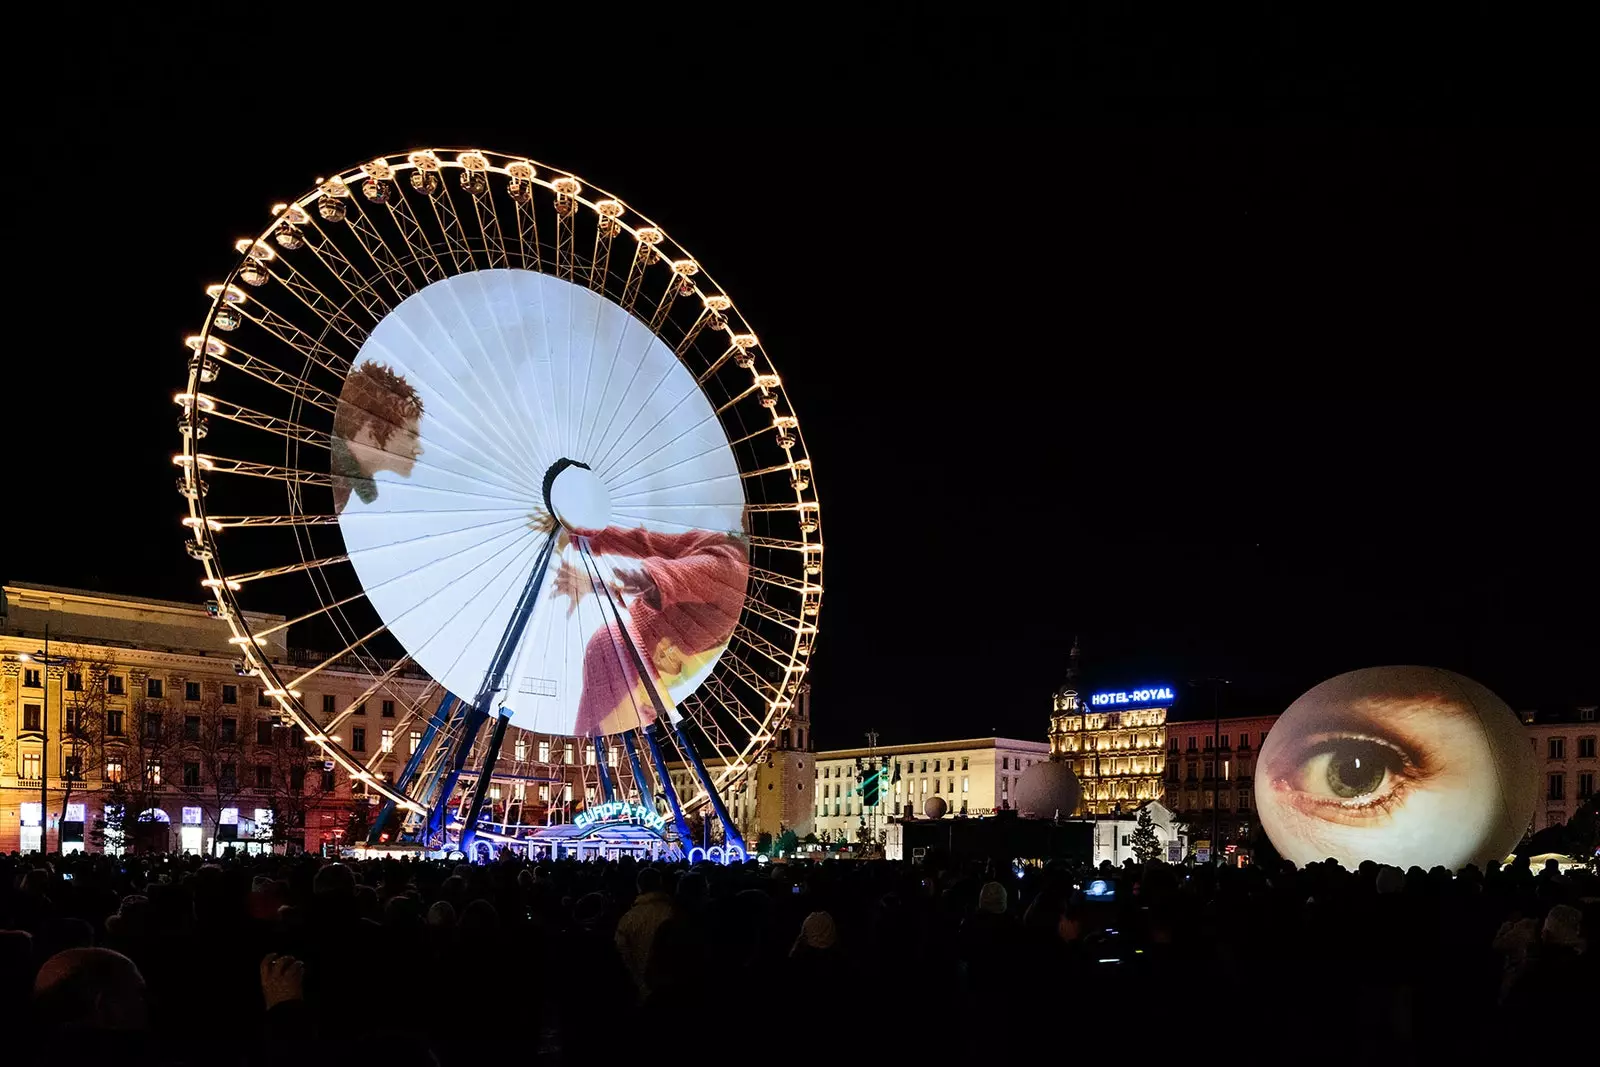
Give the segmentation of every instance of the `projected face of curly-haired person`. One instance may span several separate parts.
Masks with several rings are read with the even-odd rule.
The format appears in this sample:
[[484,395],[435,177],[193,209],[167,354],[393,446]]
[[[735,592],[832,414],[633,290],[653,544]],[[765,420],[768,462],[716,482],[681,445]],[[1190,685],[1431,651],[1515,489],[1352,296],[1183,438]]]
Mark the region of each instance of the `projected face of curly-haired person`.
[[352,492],[364,503],[372,503],[378,495],[374,475],[379,471],[389,471],[408,478],[423,450],[419,436],[423,402],[414,388],[403,378],[382,365],[367,360],[347,378],[335,416],[331,443],[335,509],[342,513]]

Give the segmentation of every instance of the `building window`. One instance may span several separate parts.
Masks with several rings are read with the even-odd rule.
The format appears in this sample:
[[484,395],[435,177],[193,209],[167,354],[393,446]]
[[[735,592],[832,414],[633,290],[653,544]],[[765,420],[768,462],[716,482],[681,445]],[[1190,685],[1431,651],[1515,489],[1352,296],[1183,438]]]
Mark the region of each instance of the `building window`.
[[124,779],[124,769],[122,760],[118,758],[108,758],[104,765],[104,778],[109,783],[121,783]]
[[322,698],[322,710],[324,714],[331,715],[335,713],[336,708],[334,695],[326,694]]
[[365,702],[363,701],[355,706],[353,709],[353,714],[359,716],[367,716],[367,711]]
[[1197,738],[1191,735],[1187,738],[1186,751],[1193,752],[1197,750]]
[[67,671],[65,677],[65,686],[66,690],[75,692],[82,691],[83,686],[82,681],[82,675],[81,671]]
[[201,700],[201,686],[199,682],[193,681],[185,682],[185,689],[184,700],[193,702]]
[[81,754],[74,752],[67,752],[63,758],[63,774],[65,778],[74,781],[81,781],[83,777],[83,758]]
[[107,691],[108,695],[117,696],[125,695],[125,681],[123,676],[119,675],[107,675]]
[[235,684],[224,684],[221,688],[221,702],[225,705],[236,705],[238,702],[238,686]]
[[946,791],[950,793],[954,793],[954,779],[947,779],[946,786]]
[[548,763],[550,758],[550,743],[546,740],[542,740],[538,742],[538,760],[542,763]]
[[384,753],[391,753],[393,750],[393,730],[389,728],[382,728],[380,736],[380,751]]
[[1578,750],[1577,754],[1580,759],[1586,759],[1595,758],[1596,754],[1596,739],[1593,735],[1586,737],[1582,737],[1578,739]]
[[22,730],[36,732],[42,731],[42,704],[25,704],[23,707]]
[[143,735],[146,740],[157,740],[161,737],[162,719],[161,712],[146,712],[143,717]]
[[1251,805],[1250,789],[1241,788],[1238,792],[1239,810],[1249,810]]
[[1002,756],[1002,769],[1009,769],[1010,765],[1010,761],[1009,757]]
[[262,689],[257,691],[257,707],[268,707],[272,706],[273,702],[271,698],[265,689]]
[[514,747],[514,759],[518,762],[526,761],[527,745],[525,738],[520,737],[516,739]]
[[24,687],[31,688],[42,688],[41,679],[41,669],[37,668],[24,668]]
[[936,777],[933,780],[933,792],[936,796],[941,792],[940,787],[940,779]]
[[255,768],[255,786],[259,789],[270,789],[272,785],[272,769],[270,765],[264,764],[258,764]]
[[237,743],[237,730],[238,722],[237,718],[225,717],[220,720],[220,740],[224,743]]
[[23,754],[21,758],[21,778],[32,781],[41,778],[41,754],[37,752],[29,752]]
[[566,741],[563,747],[563,762],[571,765],[574,761],[574,743],[570,741]]
[[333,792],[336,787],[336,779],[334,770],[325,768],[322,773],[321,788],[323,792]]
[[1564,738],[1552,737],[1547,740],[1547,754],[1549,759],[1554,760],[1561,760],[1565,759]]
[[961,762],[961,770],[965,771],[969,770],[969,757],[962,757]]
[[928,770],[928,761],[925,759],[921,761],[920,768],[920,772],[925,774]]
[[1203,738],[1203,748],[1208,751],[1213,749],[1215,744],[1215,738],[1210,736]]
[[304,788],[304,784],[306,769],[303,764],[297,763],[291,766],[289,776],[291,789],[297,793],[302,792]]
[[236,765],[231,762],[226,762],[221,765],[220,778],[223,789],[233,789],[237,787]]
[[1548,786],[1547,799],[1552,800],[1563,800],[1565,796],[1564,773],[1553,773],[1548,776]]
[[415,754],[420,746],[422,735],[421,730],[411,730],[409,737],[409,750],[408,754]]
[[122,736],[124,731],[123,723],[124,719],[124,713],[122,709],[116,708],[108,708],[105,713],[106,719],[106,732],[108,736]]
[[1203,765],[1203,778],[1208,780],[1213,778],[1215,773],[1215,768],[1214,763],[1210,761],[1206,761]]
[[970,778],[963,775],[962,780],[961,792],[964,794],[969,792]]
[[380,706],[381,716],[387,718],[395,718],[395,700],[382,700]]
[[146,685],[147,698],[152,699],[162,699],[164,694],[164,687],[162,679],[148,678]]
[[184,721],[183,736],[186,741],[200,741],[201,720],[199,715],[186,715]]
[[256,743],[259,745],[271,745],[272,741],[272,722],[268,719],[261,719],[256,722]]
[[155,760],[146,762],[146,776],[148,781],[151,786],[160,786],[162,783],[162,762]]
[[1239,748],[1242,750],[1250,750],[1250,741],[1248,733],[1241,733],[1239,739]]
[[200,766],[198,762],[192,761],[187,761],[183,763],[182,778],[182,783],[185,788],[194,789],[200,786]]
[[1229,734],[1221,734],[1219,740],[1219,747],[1226,749],[1229,747],[1230,739]]
[[366,732],[365,728],[360,727],[356,727],[351,729],[352,747],[352,751],[357,752],[365,752]]

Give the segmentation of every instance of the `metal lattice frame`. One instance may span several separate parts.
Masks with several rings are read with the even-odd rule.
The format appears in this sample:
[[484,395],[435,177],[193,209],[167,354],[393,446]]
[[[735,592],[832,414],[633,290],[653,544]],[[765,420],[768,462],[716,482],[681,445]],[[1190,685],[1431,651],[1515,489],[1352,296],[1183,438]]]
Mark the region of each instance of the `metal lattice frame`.
[[[725,794],[758,763],[787,721],[815,640],[823,557],[819,509],[809,456],[786,393],[753,329],[703,267],[656,224],[614,196],[530,159],[479,150],[435,149],[382,157],[335,174],[292,202],[277,205],[265,230],[236,244],[240,256],[223,282],[207,289],[210,305],[199,333],[191,337],[187,385],[174,399],[180,408],[179,488],[188,503],[189,553],[202,564],[216,614],[231,628],[243,672],[259,677],[279,711],[348,774],[417,819],[426,806],[374,773],[377,758],[353,754],[305,709],[299,689],[329,663],[367,675],[367,696],[382,694],[405,708],[396,729],[432,723],[436,746],[450,747],[466,740],[433,718],[440,694],[434,687],[412,700],[394,682],[407,663],[371,610],[337,533],[328,469],[331,423],[344,377],[372,328],[400,302],[433,281],[477,269],[511,267],[550,273],[587,286],[628,310],[676,353],[711,401],[741,468],[750,525],[750,578],[742,617],[713,677],[679,707],[692,742],[716,765],[714,788]],[[330,628],[342,648],[337,655],[303,668],[268,661],[260,643],[293,622]],[[319,605],[287,623],[253,632],[239,602],[272,602],[274,594],[255,586],[309,579]],[[261,491],[282,484],[286,508]],[[704,791],[686,800],[689,810],[708,802]]]

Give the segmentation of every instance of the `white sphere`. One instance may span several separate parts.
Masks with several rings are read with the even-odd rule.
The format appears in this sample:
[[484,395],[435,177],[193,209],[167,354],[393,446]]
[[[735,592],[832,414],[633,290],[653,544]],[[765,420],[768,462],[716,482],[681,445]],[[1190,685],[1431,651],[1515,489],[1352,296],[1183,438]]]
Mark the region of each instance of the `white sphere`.
[[1516,716],[1506,704],[1479,683],[1445,670],[1414,665],[1361,669],[1324,681],[1298,698],[1271,727],[1256,764],[1257,804],[1264,829],[1282,857],[1300,865],[1332,858],[1351,868],[1366,860],[1405,868],[1443,866],[1452,869],[1504,858],[1526,832],[1536,803],[1537,771],[1530,745]]
[[939,796],[932,796],[924,802],[924,815],[931,819],[941,819],[947,812],[948,806],[945,800]]
[[1082,788],[1070,764],[1064,761],[1051,761],[1034,764],[1019,779],[1015,792],[1015,807],[1022,817],[1047,819],[1071,817],[1076,811],[1082,796]]

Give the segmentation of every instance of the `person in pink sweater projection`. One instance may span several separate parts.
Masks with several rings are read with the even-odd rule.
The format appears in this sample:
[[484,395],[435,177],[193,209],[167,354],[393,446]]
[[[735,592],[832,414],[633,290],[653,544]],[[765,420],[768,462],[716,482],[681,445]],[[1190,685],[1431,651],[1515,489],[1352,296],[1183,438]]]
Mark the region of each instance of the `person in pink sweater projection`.
[[[748,548],[740,535],[696,529],[683,533],[610,526],[595,530],[571,530],[570,538],[587,538],[590,555],[597,558],[612,601],[624,610],[629,640],[644,663],[656,692],[671,707],[670,689],[684,679],[696,677],[727,645],[742,611],[749,572]],[[607,623],[590,637],[585,651],[582,688],[574,731],[579,737],[612,734],[655,722],[656,712],[651,693],[639,676],[635,659],[606,608]],[[563,558],[555,579],[554,595],[570,598],[569,615],[595,587],[583,565]],[[637,566],[617,565],[618,558],[637,561]]]

